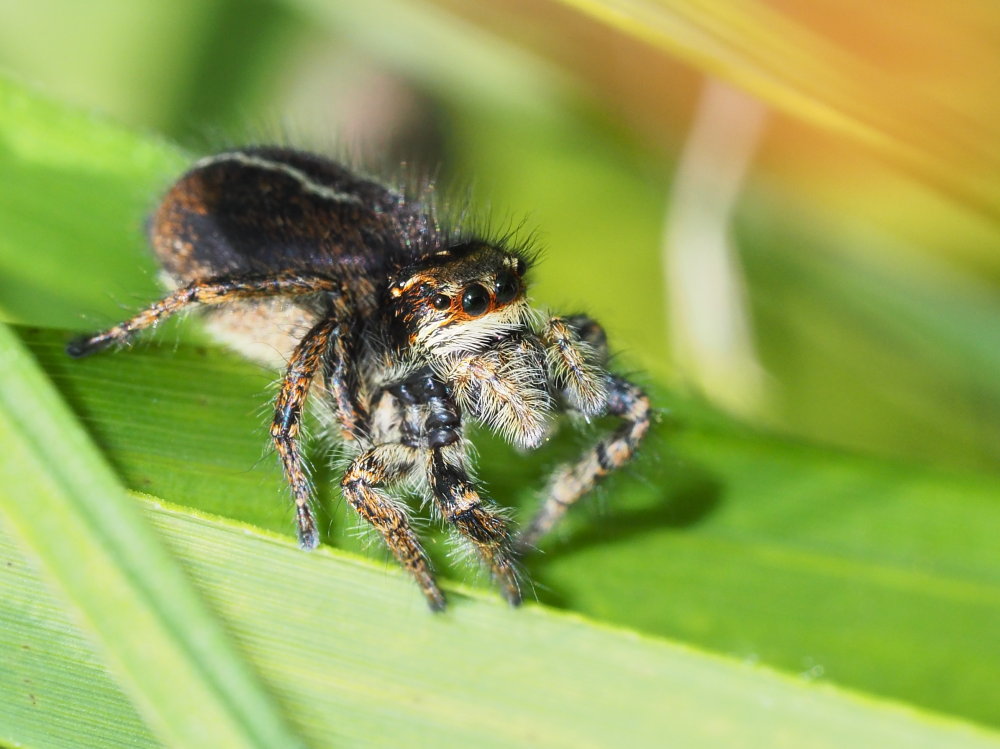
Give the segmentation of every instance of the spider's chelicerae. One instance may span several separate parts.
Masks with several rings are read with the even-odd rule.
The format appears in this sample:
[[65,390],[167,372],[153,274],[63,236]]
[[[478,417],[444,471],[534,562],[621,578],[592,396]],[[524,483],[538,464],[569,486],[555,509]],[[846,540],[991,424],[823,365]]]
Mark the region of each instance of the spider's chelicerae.
[[[430,203],[357,175],[327,158],[279,147],[255,147],[228,151],[199,161],[172,187],[151,219],[151,243],[173,291],[133,317],[105,331],[72,341],[66,351],[76,358],[128,340],[139,331],[193,305],[210,308],[209,325],[221,339],[252,359],[285,368],[270,433],[294,497],[299,543],[306,549],[318,545],[311,490],[300,450],[300,424],[308,393],[325,404],[353,459],[341,481],[342,494],[359,515],[377,529],[396,558],[413,575],[433,609],[445,603],[403,503],[392,495],[393,486],[419,484],[451,527],[477,551],[511,605],[521,601],[516,565],[518,552],[532,547],[597,480],[629,461],[650,424],[650,402],[638,387],[606,370],[608,356],[603,328],[583,315],[543,318],[526,300],[527,254],[507,244],[442,228]],[[536,516],[519,535],[470,477],[466,422],[479,422],[522,449],[540,447],[562,411],[590,418],[610,413],[621,420],[620,426],[551,478]]]

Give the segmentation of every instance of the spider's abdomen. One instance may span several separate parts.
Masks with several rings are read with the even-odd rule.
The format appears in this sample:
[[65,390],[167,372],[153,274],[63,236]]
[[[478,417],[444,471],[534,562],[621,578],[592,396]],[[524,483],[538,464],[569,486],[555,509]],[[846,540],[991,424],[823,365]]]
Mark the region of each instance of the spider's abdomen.
[[237,149],[201,160],[170,189],[153,217],[150,228],[152,246],[163,268],[179,283],[221,276],[273,274],[277,272],[325,272],[348,281],[382,275],[394,263],[399,261],[408,236],[421,221],[401,195],[377,183],[355,175],[342,166],[320,156],[277,147]]

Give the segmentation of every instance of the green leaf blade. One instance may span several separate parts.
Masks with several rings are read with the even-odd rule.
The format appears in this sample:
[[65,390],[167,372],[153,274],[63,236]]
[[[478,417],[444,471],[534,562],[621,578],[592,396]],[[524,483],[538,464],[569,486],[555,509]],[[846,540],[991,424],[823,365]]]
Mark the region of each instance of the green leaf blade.
[[[401,572],[335,551],[301,552],[288,541],[160,503],[146,501],[143,508],[207,599],[313,745],[383,746],[387,745],[488,746],[701,746],[838,747],[856,745],[971,748],[1000,746],[995,734],[777,674],[760,667],[737,663],[529,605],[520,611],[507,609],[493,597],[450,586],[452,609],[441,617],[429,614],[417,591]],[[20,595],[38,596],[23,565],[13,567],[23,580],[0,605],[0,621],[5,621]],[[105,726],[108,743],[128,743],[128,726]],[[52,653],[70,671],[77,640]],[[43,688],[34,697],[57,707]],[[0,707],[3,722],[14,720],[8,707]],[[50,614],[57,620],[65,615],[54,605]]]
[[207,612],[174,562],[170,559],[25,348],[6,326],[0,326],[0,369],[4,374],[0,400],[0,469],[8,485],[0,497],[5,524],[32,552],[101,644],[148,721],[167,743],[189,746],[293,746],[299,744],[249,670],[228,646],[225,634]]
[[[691,403],[658,391],[657,401],[673,408],[655,430],[632,474],[604,487],[597,498],[603,512],[582,506],[569,520],[566,530],[528,564],[540,599],[596,618],[861,689],[994,724],[1000,719],[990,688],[1000,655],[1000,634],[990,624],[1000,618],[999,567],[990,529],[1000,522],[997,483],[992,477],[930,470],[791,443],[741,428]],[[63,356],[58,333],[28,333],[32,348],[134,489],[151,491],[172,501],[290,535],[293,525],[276,462],[265,453],[268,375],[227,356],[188,346],[141,344],[129,351],[76,363]],[[549,447],[548,454],[512,461],[506,448],[482,442],[481,474],[494,497],[519,501],[526,515],[548,464],[574,453],[573,439]],[[317,458],[325,510],[320,513],[327,542],[358,550],[357,521],[332,488],[337,477]],[[459,580],[469,575],[469,568],[446,559],[447,540],[434,534],[430,551]],[[156,404],[152,415],[140,408],[137,398]]]

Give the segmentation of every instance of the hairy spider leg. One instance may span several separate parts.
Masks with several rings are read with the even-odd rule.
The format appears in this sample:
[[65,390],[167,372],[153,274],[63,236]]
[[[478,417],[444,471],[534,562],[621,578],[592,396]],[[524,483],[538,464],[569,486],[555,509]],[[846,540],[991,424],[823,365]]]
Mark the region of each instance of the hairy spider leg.
[[402,442],[419,451],[424,460],[425,480],[442,518],[448,522],[454,532],[469,543],[487,565],[506,599],[514,606],[521,602],[512,539],[505,519],[491,502],[482,498],[470,478],[466,464],[466,447],[461,441],[461,414],[444,383],[426,369],[414,373],[407,379],[389,388],[395,397],[396,417]]
[[341,336],[340,326],[334,317],[326,317],[318,322],[299,342],[290,358],[275,405],[275,410],[270,432],[275,447],[281,459],[286,479],[291,488],[295,504],[299,544],[302,548],[313,549],[319,544],[319,538],[311,508],[312,500],[312,489],[305,470],[299,447],[302,412],[312,383],[328,351],[333,351]]
[[535,547],[540,539],[549,532],[572,505],[595,486],[598,480],[627,463],[632,457],[649,428],[651,417],[651,408],[648,396],[638,387],[620,377],[611,376],[608,381],[607,413],[620,417],[623,422],[610,436],[599,441],[575,463],[558,468],[550,480],[545,498],[534,518],[518,538],[518,547],[525,550]]
[[445,605],[445,599],[434,579],[429,563],[417,537],[410,528],[408,518],[402,507],[380,488],[407,476],[416,465],[417,449],[398,443],[374,446],[355,458],[341,481],[343,495],[355,510],[379,532],[400,564],[411,573],[423,592],[432,610],[441,611]]
[[155,325],[164,319],[193,305],[219,305],[242,300],[279,296],[297,296],[321,293],[341,293],[341,284],[325,276],[289,271],[270,275],[253,275],[222,277],[193,282],[175,290],[165,297],[141,311],[133,317],[103,332],[79,337],[67,343],[66,351],[72,358],[80,358],[114,345],[124,343],[136,332]]
[[[348,442],[367,443],[369,436],[368,429],[369,415],[359,396],[359,378],[355,364],[354,349],[357,344],[354,332],[349,322],[340,322],[335,328],[323,362],[323,375],[324,385],[338,421],[342,438]],[[339,314],[349,321],[349,314],[345,308]]]
[[482,498],[472,482],[464,465],[465,459],[464,448],[459,444],[430,450],[427,463],[427,476],[433,495],[442,515],[459,534],[470,542],[489,568],[507,601],[514,606],[521,604],[521,594],[516,572],[513,545],[506,521],[491,502]]

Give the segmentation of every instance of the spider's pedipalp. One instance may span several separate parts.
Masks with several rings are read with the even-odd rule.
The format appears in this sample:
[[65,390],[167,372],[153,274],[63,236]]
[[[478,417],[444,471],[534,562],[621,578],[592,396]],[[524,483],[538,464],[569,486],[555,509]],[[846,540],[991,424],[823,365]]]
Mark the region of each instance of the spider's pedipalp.
[[532,337],[524,336],[508,339],[481,353],[460,358],[450,363],[445,376],[454,389],[455,399],[463,409],[516,446],[527,449],[538,447],[548,434],[553,403],[545,376],[544,354],[539,345]]
[[606,374],[601,363],[601,353],[579,334],[578,327],[588,323],[593,326],[597,324],[581,316],[572,318],[552,317],[546,323],[542,338],[546,345],[546,362],[550,376],[556,385],[563,393],[570,406],[588,418],[599,415],[605,411],[607,404]]

